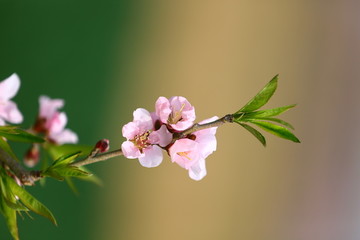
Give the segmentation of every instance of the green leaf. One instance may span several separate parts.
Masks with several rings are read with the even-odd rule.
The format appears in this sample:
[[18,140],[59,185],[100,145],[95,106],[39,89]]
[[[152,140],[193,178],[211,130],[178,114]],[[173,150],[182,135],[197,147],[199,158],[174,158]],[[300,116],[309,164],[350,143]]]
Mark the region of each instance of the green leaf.
[[296,104],[292,104],[292,105],[285,106],[271,109],[258,111],[247,113],[242,117],[244,118],[264,118],[271,117],[279,115],[284,112],[296,106]]
[[6,140],[4,140],[1,136],[0,139],[0,148],[1,148],[6,152],[14,159],[18,161],[19,161],[17,157],[14,153],[12,149]]
[[55,168],[50,167],[49,168],[45,170],[42,174],[44,176],[46,176],[54,178],[60,181],[63,181],[64,180],[64,176],[63,178],[56,170],[53,169]]
[[40,202],[29,193],[23,188],[17,185],[11,178],[7,177],[6,180],[7,185],[11,188],[13,193],[17,196],[18,196],[22,203],[28,208],[32,211],[47,218],[56,225],[57,225],[57,223],[53,215],[47,207]]
[[250,122],[260,127],[266,131],[267,131],[270,133],[285,139],[290,140],[294,142],[300,143],[300,140],[292,133],[286,128],[281,126],[276,125],[272,123],[262,121],[252,120],[248,122]]
[[64,167],[56,168],[53,170],[56,171],[60,176],[67,177],[85,177],[90,175],[90,174],[82,170],[77,167],[73,166],[68,166]]
[[264,136],[257,130],[250,126],[246,124],[237,122],[239,124],[247,130],[252,134],[261,142],[264,147],[266,146],[266,140]]
[[278,123],[285,126],[286,127],[291,129],[294,130],[294,127],[289,123],[283,120],[276,118],[269,118],[264,117],[260,118],[248,119],[249,118],[242,119],[242,121],[247,122],[251,122],[259,120],[264,121],[270,121]]
[[80,167],[78,167],[82,170],[90,174],[89,176],[83,177],[78,177],[79,179],[95,183],[96,184],[99,186],[103,186],[103,184],[102,180],[98,177],[91,171],[86,168],[87,167],[82,166]]
[[68,154],[59,158],[53,162],[53,164],[49,167],[56,167],[62,165],[66,165],[70,164],[79,156],[81,152],[77,152],[69,154]]
[[47,149],[50,155],[53,159],[57,159],[62,156],[70,154],[76,152],[80,152],[82,153],[78,156],[81,157],[88,156],[92,150],[93,148],[93,146],[85,145],[74,144],[70,144],[58,145],[57,145],[50,144],[46,145],[46,149]]
[[38,136],[31,134],[26,131],[14,126],[4,126],[0,127],[0,136],[2,136],[11,141],[19,142],[32,143],[41,143],[45,141],[44,139]]
[[1,211],[5,217],[6,223],[10,233],[14,240],[19,240],[19,238],[17,222],[16,210],[15,210],[11,208],[6,204],[5,200],[1,195],[0,197],[0,205]]
[[75,195],[79,195],[79,192],[77,188],[71,178],[72,177],[65,177],[66,183],[67,183],[69,187]]
[[235,113],[236,114],[243,112],[250,112],[254,111],[258,109],[267,103],[271,97],[274,93],[277,87],[278,75],[276,75],[257,95],[248,102],[245,106]]

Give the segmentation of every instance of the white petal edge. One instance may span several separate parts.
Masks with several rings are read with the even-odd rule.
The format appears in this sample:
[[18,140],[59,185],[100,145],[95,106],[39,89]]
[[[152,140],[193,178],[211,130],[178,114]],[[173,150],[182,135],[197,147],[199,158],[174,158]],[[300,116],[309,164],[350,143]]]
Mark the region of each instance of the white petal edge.
[[141,165],[148,168],[156,167],[160,165],[163,159],[163,155],[162,150],[159,146],[153,145],[152,147],[145,149],[144,150],[144,156],[138,158]]

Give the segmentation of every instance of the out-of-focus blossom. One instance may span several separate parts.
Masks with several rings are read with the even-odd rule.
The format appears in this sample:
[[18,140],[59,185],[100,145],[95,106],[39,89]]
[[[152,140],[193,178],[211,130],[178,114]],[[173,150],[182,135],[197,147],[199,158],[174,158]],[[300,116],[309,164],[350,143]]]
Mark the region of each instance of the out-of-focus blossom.
[[40,157],[39,144],[33,144],[30,149],[26,152],[24,159],[24,163],[27,167],[31,168],[35,166],[39,161]]
[[164,97],[159,97],[155,104],[156,112],[162,122],[162,123],[170,125],[173,129],[178,131],[182,131],[192,126],[194,122],[195,118],[195,110],[193,106],[188,102],[186,98],[179,96],[175,96],[168,99]]
[[65,129],[67,122],[67,115],[63,112],[59,112],[59,109],[63,107],[64,103],[63,99],[51,99],[46,96],[40,96],[39,100],[40,108],[39,112],[39,116],[35,125],[33,128],[35,132],[44,133],[49,139],[49,140],[54,142],[58,144],[71,143],[77,143],[78,139],[77,134],[69,129]]
[[17,74],[15,73],[1,82],[0,83],[0,124],[1,126],[5,125],[5,121],[16,124],[20,123],[23,121],[23,117],[21,113],[18,109],[16,103],[15,103],[9,99],[12,99],[16,94],[20,86],[20,80]]
[[124,156],[130,159],[138,158],[141,165],[145,167],[156,167],[162,162],[163,156],[161,147],[167,146],[171,141],[172,137],[171,133],[167,129],[165,125],[161,126],[159,130],[155,131],[154,126],[153,120],[150,113],[146,110],[142,108],[139,108],[134,111],[133,116],[133,121],[123,126],[122,132],[123,136],[127,139],[121,146]]

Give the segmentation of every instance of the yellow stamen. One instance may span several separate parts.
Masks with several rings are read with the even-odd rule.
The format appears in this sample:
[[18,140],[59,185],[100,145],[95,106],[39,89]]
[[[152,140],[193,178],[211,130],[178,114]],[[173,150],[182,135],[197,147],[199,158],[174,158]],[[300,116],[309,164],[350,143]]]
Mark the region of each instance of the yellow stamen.
[[184,157],[191,161],[192,159],[188,156],[188,152],[178,152],[177,154],[182,157]]
[[170,124],[175,124],[179,121],[181,120],[182,116],[181,117],[182,113],[182,112],[185,106],[185,103],[183,103],[179,111],[172,111],[169,117],[168,122]]

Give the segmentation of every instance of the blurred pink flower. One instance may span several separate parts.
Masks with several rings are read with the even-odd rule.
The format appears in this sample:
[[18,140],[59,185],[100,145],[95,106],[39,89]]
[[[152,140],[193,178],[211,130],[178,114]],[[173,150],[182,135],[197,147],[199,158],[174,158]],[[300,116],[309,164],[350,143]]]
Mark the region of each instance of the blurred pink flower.
[[70,130],[65,128],[67,121],[67,115],[63,112],[59,112],[58,110],[63,107],[64,103],[63,99],[51,99],[46,96],[40,96],[39,101],[40,106],[39,115],[38,119],[33,129],[37,132],[45,133],[50,140],[58,144],[71,143],[77,143],[78,139],[77,134]]
[[1,82],[0,83],[0,124],[1,126],[5,125],[5,121],[17,124],[22,122],[23,121],[23,117],[21,113],[18,109],[16,103],[15,103],[9,99],[12,99],[16,94],[20,86],[20,80],[17,74],[15,73],[9,77]]
[[[179,139],[170,147],[169,152],[172,162],[176,162],[180,166],[184,168],[189,171],[189,177],[195,180],[200,180],[205,177],[207,173],[205,164],[205,160],[210,154],[216,150],[217,143],[215,135],[216,133],[217,127],[213,127],[195,132],[188,137],[190,138]],[[199,123],[202,124],[217,120],[219,117],[213,117]]]
[[154,124],[153,119],[150,113],[146,110],[142,108],[139,108],[134,111],[133,116],[133,121],[123,126],[122,132],[123,136],[127,139],[121,146],[124,156],[130,159],[138,158],[141,165],[145,167],[156,167],[162,162],[163,156],[161,147],[165,147],[170,143],[172,139],[172,135],[167,129],[165,125],[162,125],[158,131],[154,131]]
[[186,98],[179,96],[175,96],[168,99],[164,97],[159,97],[155,105],[156,113],[159,117],[162,122],[170,125],[173,129],[178,131],[182,131],[192,126],[195,119],[195,110],[193,106],[188,102]]

